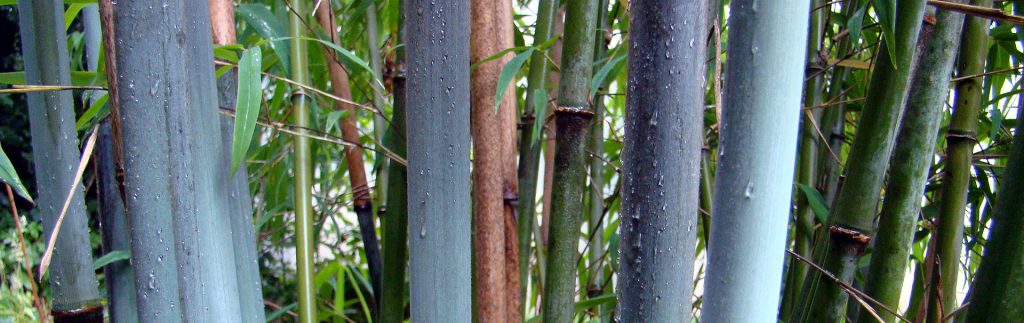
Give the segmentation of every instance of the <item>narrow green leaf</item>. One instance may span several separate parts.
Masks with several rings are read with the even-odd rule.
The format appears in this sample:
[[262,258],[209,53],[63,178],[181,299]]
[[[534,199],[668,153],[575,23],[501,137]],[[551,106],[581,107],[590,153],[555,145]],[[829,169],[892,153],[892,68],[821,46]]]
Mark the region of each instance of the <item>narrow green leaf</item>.
[[800,183],[796,183],[806,197],[815,215],[821,223],[825,223],[829,212],[829,208],[825,202],[823,196],[813,187]]
[[[96,72],[90,71],[71,71],[71,85],[76,86],[107,86],[105,77],[96,77],[100,74]],[[25,78],[25,74],[22,70],[15,72],[6,72],[0,73],[0,84],[21,85],[26,85]]]
[[213,53],[215,58],[220,59],[234,63],[238,63],[238,58],[237,51],[245,49],[241,45],[235,44],[219,46],[213,47]]
[[868,6],[861,5],[858,10],[851,15],[848,19],[846,25],[850,39],[854,40],[859,39],[863,26],[864,17],[867,7]]
[[499,75],[496,91],[495,100],[495,111],[497,111],[509,85],[522,66],[530,56],[535,49],[532,47],[518,54],[509,61],[502,69]]
[[600,305],[609,304],[613,304],[617,301],[617,297],[615,293],[608,293],[600,295],[576,302],[574,307],[576,312],[582,312]]
[[107,93],[103,92],[103,94],[91,104],[89,108],[80,116],[76,122],[76,128],[80,131],[84,131],[90,128],[96,121],[101,120],[106,117],[109,112],[109,108],[106,104],[108,101],[109,97]]
[[67,31],[72,23],[79,13],[83,8],[89,5],[85,3],[75,3],[71,4],[65,12],[64,16],[65,30]]
[[97,270],[109,264],[116,262],[130,259],[131,255],[130,251],[124,250],[115,250],[110,252],[95,260],[93,264],[93,271]]
[[546,115],[547,102],[548,100],[546,91],[542,89],[535,89],[533,97],[534,101],[534,115],[535,119],[532,131],[533,144],[539,143],[541,139],[540,136]]
[[283,307],[282,307],[266,316],[266,322],[273,322],[279,317],[295,308],[299,304],[295,303],[292,303],[288,305]]
[[896,25],[896,0],[874,0],[874,8],[879,20],[879,24],[883,32],[883,37],[890,57],[895,69],[899,69],[901,67],[895,65],[896,61],[895,29]]
[[253,47],[244,51],[239,63],[238,84],[238,92],[236,104],[236,116],[234,126],[232,148],[232,167],[231,174],[235,173],[244,160],[253,135],[259,114],[262,92],[260,83],[261,79],[261,69],[262,55],[259,47]]
[[269,43],[271,48],[281,61],[282,66],[286,67],[290,66],[290,47],[286,37],[288,33],[288,29],[284,23],[276,16],[271,12],[267,6],[260,4],[247,3],[236,6],[236,13],[246,24],[254,29],[262,38],[271,39]]
[[594,76],[592,80],[591,93],[596,93],[605,80],[609,75],[613,68],[614,68],[628,56],[623,54],[605,64]]
[[2,145],[0,145],[0,180],[8,184],[16,193],[34,204],[34,201],[22,183],[8,157],[3,150]]
[[[65,5],[66,4],[96,4],[98,0],[64,0]],[[0,0],[0,6],[9,5],[15,5],[17,4],[17,0]]]
[[299,39],[309,40],[318,42],[331,48],[341,55],[344,58],[351,63],[370,73],[371,77],[381,88],[385,88],[383,84],[380,80],[372,76],[376,74],[366,61],[359,57],[351,51],[329,41],[326,41],[321,39],[305,37],[299,37]]

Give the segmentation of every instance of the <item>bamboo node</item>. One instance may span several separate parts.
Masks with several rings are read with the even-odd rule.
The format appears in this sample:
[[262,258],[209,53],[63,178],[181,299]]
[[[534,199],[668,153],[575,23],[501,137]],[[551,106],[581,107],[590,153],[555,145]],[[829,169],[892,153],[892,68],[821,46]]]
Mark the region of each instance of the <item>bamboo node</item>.
[[842,245],[850,246],[859,251],[863,251],[869,243],[871,239],[871,236],[862,232],[858,229],[834,225],[829,227],[830,235],[832,239],[842,243]]
[[974,132],[962,131],[954,129],[948,129],[946,137],[947,141],[961,140],[965,140],[973,142],[977,142],[976,134]]
[[574,106],[558,105],[555,110],[555,113],[559,113],[574,114],[583,116],[588,117],[593,117],[594,113],[589,106]]

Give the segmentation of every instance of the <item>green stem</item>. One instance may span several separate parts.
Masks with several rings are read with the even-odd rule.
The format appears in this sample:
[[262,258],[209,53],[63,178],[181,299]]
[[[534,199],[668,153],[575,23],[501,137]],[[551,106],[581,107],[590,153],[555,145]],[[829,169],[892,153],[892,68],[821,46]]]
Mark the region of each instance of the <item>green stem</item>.
[[[393,207],[386,207],[382,219],[383,253],[382,293],[380,298],[381,314],[381,322],[403,322],[405,317],[405,278],[407,266],[408,252],[407,175],[405,166],[398,163],[388,163],[389,182],[388,199]],[[403,47],[397,50],[395,75],[393,79],[393,112],[390,125],[389,133],[385,135],[385,146],[400,157],[406,158],[406,123],[405,106],[406,72],[404,66],[405,51]],[[400,39],[404,37],[400,20],[397,34]]]
[[575,275],[577,268],[579,233],[581,221],[579,212],[582,208],[586,163],[585,151],[588,129],[594,113],[590,104],[590,87],[593,71],[592,67],[597,14],[597,0],[581,0],[566,2],[566,22],[558,100],[558,106],[555,111],[557,136],[553,179],[551,225],[549,230],[547,276],[542,304],[545,322],[569,322],[573,319],[574,305]]
[[[892,157],[886,196],[879,219],[878,229],[865,286],[865,292],[889,308],[898,308],[906,269],[929,170],[933,160],[935,145],[949,88],[949,81],[958,45],[963,19],[963,14],[943,10],[938,12],[937,23],[934,27],[926,23],[922,28],[919,43],[925,44],[921,52],[912,84]],[[895,321],[896,316],[885,311],[875,311],[887,322]],[[862,308],[860,317],[866,318],[870,315],[866,308]]]
[[[897,12],[894,45],[895,57],[891,57],[884,42],[880,47],[868,90],[865,105],[873,108],[864,110],[848,160],[846,180],[830,212],[827,224],[828,238],[818,239],[820,243],[828,246],[823,249],[824,257],[819,259],[824,268],[846,283],[852,282],[857,268],[857,262],[871,238],[875,213],[894,140],[898,118],[904,101],[919,32],[925,8],[925,0],[900,0],[897,4]],[[795,312],[796,318],[792,322],[840,322],[845,316],[848,294],[828,278],[818,272],[812,272],[809,277],[815,284],[809,295],[801,312]]]
[[[314,252],[315,248],[313,226],[312,196],[311,192],[312,178],[310,142],[308,136],[298,135],[293,137],[294,187],[295,229],[298,296],[298,306],[299,322],[308,323],[317,321],[317,306],[314,285]],[[293,14],[289,16],[289,32],[291,39],[291,55],[290,68],[292,78],[304,84],[309,84],[307,42],[298,38],[304,36],[305,30],[303,20],[309,18],[306,1],[300,0],[291,2]],[[299,128],[299,132],[304,134],[309,126],[309,97],[300,91],[292,95],[293,123]]]
[[[936,239],[934,254],[938,257],[939,265],[930,278],[931,286],[941,286],[941,288],[932,288],[932,293],[928,297],[928,322],[943,322],[943,318],[958,307],[956,294],[958,285],[957,278],[960,267],[960,257],[962,249],[964,211],[967,204],[971,175],[973,150],[977,142],[978,118],[983,98],[982,89],[983,77],[973,77],[957,81],[955,85],[953,113],[947,133],[947,152],[936,232],[931,238]],[[958,76],[976,75],[985,72],[985,63],[988,52],[988,37],[989,21],[984,18],[971,16],[964,19],[963,33],[960,43],[960,52],[956,70]],[[993,2],[989,0],[972,0],[970,4],[981,7],[991,7]]]

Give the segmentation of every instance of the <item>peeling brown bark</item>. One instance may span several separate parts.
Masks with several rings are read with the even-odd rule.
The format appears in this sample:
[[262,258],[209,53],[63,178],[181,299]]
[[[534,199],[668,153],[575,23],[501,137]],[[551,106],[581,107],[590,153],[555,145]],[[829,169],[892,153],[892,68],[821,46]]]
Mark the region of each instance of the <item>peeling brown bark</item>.
[[[494,102],[498,77],[502,68],[512,57],[511,53],[500,58],[480,65],[472,74],[471,95],[472,113],[471,117],[474,157],[474,196],[475,232],[474,239],[476,308],[479,322],[505,322],[518,321],[518,257],[515,221],[512,217],[513,205],[505,203],[514,199],[514,194],[508,197],[506,192],[515,192],[516,181],[514,164],[515,106],[514,87],[505,88],[505,95],[499,107],[494,107]],[[482,0],[471,2],[471,62],[477,62],[513,45],[512,22],[512,3],[507,0]]]
[[[215,0],[209,0],[209,5],[211,17],[212,36],[214,44],[223,45],[236,43],[236,30],[234,24],[233,1]],[[233,22],[229,24],[216,22]]]

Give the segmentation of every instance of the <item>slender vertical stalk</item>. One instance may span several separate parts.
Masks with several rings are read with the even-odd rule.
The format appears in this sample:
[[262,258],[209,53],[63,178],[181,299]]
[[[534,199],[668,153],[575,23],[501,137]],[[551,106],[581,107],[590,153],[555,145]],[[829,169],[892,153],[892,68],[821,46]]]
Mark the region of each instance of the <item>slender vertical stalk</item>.
[[[939,265],[930,278],[931,286],[941,286],[941,288],[931,288],[932,292],[928,295],[928,322],[942,322],[944,317],[958,307],[956,293],[958,284],[957,277],[960,267],[960,256],[962,252],[963,228],[963,220],[971,178],[973,150],[977,142],[978,118],[983,98],[983,77],[972,77],[956,81],[954,92],[953,114],[947,132],[947,156],[943,176],[943,183],[939,206],[936,231],[932,237],[936,240],[934,253],[938,258]],[[984,72],[986,59],[988,55],[988,37],[989,21],[984,18],[971,16],[965,19],[956,72],[958,76],[978,75]],[[970,4],[982,7],[991,7],[993,2],[989,0],[972,0]]]
[[[407,243],[408,239],[407,189],[407,178],[406,167],[398,163],[389,163],[389,182],[388,199],[392,206],[386,208],[382,218],[383,241],[383,262],[381,306],[381,322],[402,322],[405,317],[405,278],[407,265],[408,249]],[[394,101],[390,133],[385,142],[386,147],[400,157],[406,157],[406,146],[405,81],[405,70],[403,64],[404,50],[399,49],[395,74],[392,82]]]
[[[498,78],[502,68],[512,58],[510,53],[500,58],[480,64],[472,73],[471,93],[474,177],[473,182],[475,275],[474,289],[478,322],[499,322],[509,320],[508,308],[513,297],[518,308],[519,296],[508,291],[504,288],[507,276],[519,276],[505,271],[505,211],[504,202],[505,174],[512,165],[511,160],[514,149],[513,137],[515,129],[506,121],[507,115],[515,113],[514,88],[497,89]],[[508,0],[478,0],[471,3],[471,46],[470,61],[476,63],[512,46],[512,7]],[[495,91],[504,91],[503,101],[495,107]]]
[[[819,239],[823,247],[823,257],[819,258],[824,268],[846,283],[851,282],[855,274],[858,260],[870,240],[874,230],[873,223],[881,188],[891,153],[898,119],[906,96],[917,39],[923,17],[925,0],[899,0],[897,4],[897,12],[894,45],[895,57],[891,57],[885,44],[881,44],[864,105],[872,108],[863,111],[854,142],[847,161],[847,179],[832,208],[827,222],[828,238]],[[848,296],[840,287],[819,272],[811,272],[807,283],[814,284],[800,311],[795,312],[793,322],[837,322],[844,318]]]
[[[820,176],[819,186],[826,203],[831,205],[839,188],[841,176],[841,162],[834,157],[832,153],[839,153],[845,141],[845,126],[846,88],[844,88],[845,82],[849,74],[849,69],[839,65],[832,67],[831,81],[830,81],[825,102],[829,102],[833,104],[827,108],[822,116],[820,126],[822,131],[826,138],[824,149],[820,149],[819,164],[821,168],[819,172]],[[836,53],[840,59],[849,59],[848,55],[852,55],[851,50],[856,39],[848,35],[839,41]],[[842,12],[845,17],[850,17],[859,9],[860,3],[855,0],[844,0]]]
[[[865,285],[865,293],[891,308],[898,308],[906,269],[928,173],[934,157],[935,144],[941,123],[943,109],[949,90],[949,82],[964,18],[962,14],[944,10],[938,10],[934,28],[926,23],[922,28],[919,43],[926,44],[915,68],[915,73],[893,154],[889,174],[889,183],[886,187],[886,196],[879,219],[879,227]],[[886,312],[878,312],[886,322],[895,320],[895,316]],[[868,317],[867,309],[862,309],[859,317]]]
[[[585,294],[589,297],[599,296],[602,292],[604,277],[604,269],[601,265],[605,250],[603,218],[604,210],[604,163],[603,159],[604,151],[604,117],[605,109],[603,92],[607,92],[608,82],[603,82],[599,87],[592,100],[594,107],[594,121],[591,126],[588,147],[588,155],[593,154],[589,159],[589,179],[590,183],[589,198],[589,217],[587,223],[587,231],[590,236],[587,267],[588,279],[585,283]],[[594,46],[594,62],[604,62],[608,44],[608,40],[605,36],[607,31],[608,0],[598,0],[597,25]],[[607,315],[605,306],[595,308],[598,319],[603,320]]]
[[[255,229],[253,221],[253,212],[246,167],[240,167],[235,174],[228,174],[227,185],[229,212],[233,250],[238,273],[237,282],[241,316],[245,321],[260,322],[265,321],[261,279],[259,271]],[[230,0],[209,0],[213,41],[217,45],[228,45],[237,43],[233,4]],[[237,97],[237,70],[232,69],[217,79],[218,102],[221,109],[234,110]],[[220,122],[222,145],[225,156],[230,156],[233,138],[234,119],[226,116],[220,116]],[[230,159],[225,158],[222,169],[230,169]]]
[[[990,234],[984,252],[971,293],[966,322],[1009,322],[1019,320],[1024,314],[1024,283],[1024,220],[1024,204],[1020,203],[1019,198],[1024,195],[1024,127],[1019,122],[1015,133],[1007,167],[1003,177]],[[1024,120],[1024,109],[1018,109],[1017,120]],[[1024,96],[1019,96],[1019,106],[1024,103]]]
[[[29,119],[38,192],[38,204],[46,236],[51,236],[70,187],[76,186],[54,249],[54,256],[50,268],[51,311],[55,321],[83,321],[102,320],[103,310],[96,277],[91,267],[92,257],[89,241],[88,217],[85,209],[82,185],[73,182],[80,156],[75,128],[74,106],[71,91],[32,93],[27,94]],[[26,83],[42,85],[70,85],[70,64],[63,18],[63,2],[56,0],[19,0],[18,5],[20,31]]]
[[[822,38],[825,13],[831,12],[826,9],[815,10],[810,14],[806,55],[806,78],[803,95],[803,106],[819,106],[822,101],[824,81],[824,69],[827,62],[822,62],[820,53],[823,45]],[[800,130],[796,182],[814,188],[818,176],[817,172],[819,167],[819,137],[815,126],[819,121],[822,113],[821,109],[812,109],[810,113],[800,113]],[[811,257],[811,247],[814,234],[813,230],[815,221],[815,216],[807,197],[799,188],[796,192],[796,235],[793,249],[799,254],[806,257]],[[807,271],[807,264],[791,257],[789,276],[793,280],[789,286],[794,288],[786,292],[799,290]],[[825,1],[813,0],[810,8],[817,8]]]
[[[373,78],[380,80],[381,78],[382,65],[379,42],[376,1],[371,1],[366,11],[366,15],[367,23],[366,27],[368,52],[370,57],[370,66],[373,72]],[[376,158],[380,160],[379,167],[376,171],[376,180],[375,195],[377,199],[377,205],[386,206],[388,197],[389,169],[388,164],[391,162],[382,154],[377,154]],[[384,119],[384,115],[374,115],[374,136],[380,143],[383,139],[387,128],[387,123]],[[373,90],[373,105],[381,111],[384,111],[385,101],[383,90],[377,82],[371,82],[371,86]]]
[[[789,182],[793,175],[800,118],[800,90],[803,84],[804,61],[791,59],[790,51],[802,52],[819,37],[814,21],[808,33],[809,1],[776,1],[754,4],[749,0],[732,2],[730,45],[727,51],[731,64],[726,76],[726,93],[745,93],[725,98],[719,152],[718,175],[715,182],[716,191],[713,206],[707,277],[703,311],[705,320],[726,322],[747,322],[777,317],[781,285],[792,188]],[[805,40],[809,32],[812,40]]]
[[648,0],[631,2],[629,70],[629,91],[626,104],[625,141],[622,153],[623,161],[622,222],[620,226],[618,293],[621,319],[626,322],[690,322],[694,249],[696,241],[699,177],[703,122],[703,103],[707,26],[704,22],[707,11],[707,1],[674,1]]
[[[314,275],[314,252],[315,248],[313,228],[313,212],[311,204],[311,193],[312,177],[310,143],[308,137],[301,135],[293,136],[294,182],[295,233],[298,293],[298,306],[299,322],[308,323],[317,320],[316,292],[313,285]],[[291,38],[291,74],[294,79],[303,84],[308,84],[307,42],[300,39],[305,33],[304,19],[308,18],[307,0],[291,1],[293,13],[289,17],[289,34]],[[300,89],[292,94],[293,123],[299,128],[299,132],[304,134],[309,126],[309,96]]]
[[[530,259],[533,228],[536,224],[536,196],[541,144],[541,138],[533,138],[534,122],[543,122],[543,116],[537,116],[533,114],[537,108],[534,104],[534,98],[536,91],[546,91],[547,78],[550,67],[546,57],[544,51],[534,51],[530,58],[529,74],[527,80],[527,93],[520,124],[519,160],[518,165],[518,202],[517,211],[519,247],[519,256],[520,294],[523,306],[526,306],[527,287],[529,287]],[[538,45],[546,42],[551,38],[552,24],[558,4],[557,0],[540,0],[538,5],[537,20],[534,36],[534,44]]]
[[417,49],[407,51],[409,67],[407,99],[408,153],[409,191],[412,197],[409,202],[410,276],[412,319],[419,322],[470,322],[472,317],[471,298],[471,253],[469,150],[470,135],[469,112],[470,93],[469,78],[469,19],[470,3],[465,0],[410,0],[403,10],[407,25],[407,48]]
[[[374,210],[363,159],[363,150],[356,146],[346,146],[344,149],[353,197],[353,208],[357,216],[360,235],[364,245],[364,249],[373,292],[374,305],[379,306],[379,298],[381,294],[382,271],[380,247],[377,236],[373,215]],[[332,92],[337,96],[342,98],[351,99],[348,74],[343,68],[334,51],[324,45],[322,48],[327,59],[328,70],[331,81]],[[360,140],[356,124],[357,120],[355,106],[337,100],[337,108],[348,112],[347,116],[339,122],[344,141],[358,144]],[[327,34],[332,42],[339,43],[335,20],[330,1],[321,4],[317,9],[316,16],[319,24]],[[368,7],[368,13],[375,9]],[[381,154],[378,158],[385,158]],[[373,312],[378,312],[376,307]]]
[[558,105],[554,112],[558,131],[553,169],[551,228],[549,227],[547,277],[542,304],[545,322],[571,322],[574,313],[575,277],[578,254],[578,244],[586,169],[585,147],[589,124],[594,114],[589,101],[591,97],[590,89],[597,7],[597,0],[580,0],[566,3],[566,37],[564,43],[558,99]]

